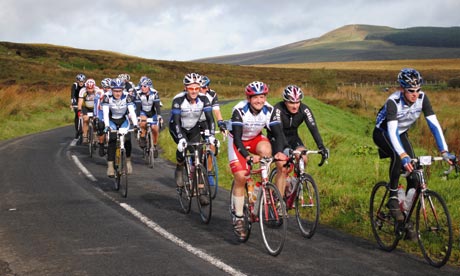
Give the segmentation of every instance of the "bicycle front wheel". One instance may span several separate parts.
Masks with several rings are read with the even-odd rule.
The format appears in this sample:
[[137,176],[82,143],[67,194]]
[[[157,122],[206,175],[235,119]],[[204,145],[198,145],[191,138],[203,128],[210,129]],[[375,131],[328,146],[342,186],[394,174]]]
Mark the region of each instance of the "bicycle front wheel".
[[94,150],[94,130],[92,124],[93,123],[89,123],[88,131],[87,136],[88,134],[88,142],[89,154],[90,158],[92,158]]
[[206,171],[205,167],[201,163],[195,167],[196,186],[197,202],[198,208],[202,222],[207,224],[211,221],[212,207],[211,192]]
[[418,234],[418,243],[426,260],[433,266],[438,267],[444,266],[449,259],[451,253],[453,241],[453,235],[450,215],[444,200],[440,195],[433,191],[427,190],[420,196],[417,208],[416,223],[416,230]]
[[192,184],[189,177],[188,169],[188,162],[185,163],[187,164],[183,166],[182,173],[183,185],[179,187],[177,187],[177,191],[181,208],[184,213],[187,214],[190,212],[191,208],[192,186]]
[[148,153],[148,164],[150,168],[153,168],[154,166],[154,152],[153,137],[151,132],[150,129],[147,133]]
[[316,184],[311,176],[307,174],[305,174],[300,177],[300,181],[297,191],[297,195],[295,203],[296,217],[298,225],[302,235],[307,238],[311,238],[314,234],[316,230],[319,221],[320,211],[320,203],[318,190]]
[[120,176],[120,189],[121,195],[125,198],[127,197],[128,191],[128,179],[127,166],[126,168],[127,161],[126,152],[122,150],[121,157]]
[[209,182],[211,193],[211,198],[214,199],[216,198],[218,187],[218,167],[216,157],[212,151],[208,150],[209,151],[206,151],[205,159],[203,164],[207,167],[208,182]]
[[284,245],[287,233],[287,213],[283,199],[277,187],[271,183],[266,183],[264,191],[259,194],[260,198],[259,211],[259,223],[264,245],[269,254],[276,257],[281,251]]
[[378,182],[373,188],[370,199],[370,206],[369,213],[372,230],[375,238],[378,244],[383,250],[387,251],[391,251],[395,249],[398,244],[399,240],[396,235],[395,228],[395,221],[392,217],[389,210],[385,205],[389,198],[389,188],[387,182]]

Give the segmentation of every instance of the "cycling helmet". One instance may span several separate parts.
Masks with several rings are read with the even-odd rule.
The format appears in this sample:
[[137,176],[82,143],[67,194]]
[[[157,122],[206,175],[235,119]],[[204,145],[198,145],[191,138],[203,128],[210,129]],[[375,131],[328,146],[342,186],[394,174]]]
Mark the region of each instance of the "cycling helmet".
[[300,102],[303,98],[303,92],[298,86],[294,85],[288,85],[284,90],[283,95],[283,99],[284,101],[293,102]]
[[206,76],[202,76],[201,85],[201,87],[208,87],[210,84],[211,80]]
[[85,86],[86,88],[90,88],[90,89],[94,88],[96,83],[95,80],[90,78],[91,79],[89,79],[85,82]]
[[112,79],[110,78],[105,78],[101,81],[101,85],[104,89],[105,88],[109,87],[109,89],[111,85],[111,81]]
[[84,74],[80,73],[76,75],[76,81],[80,82],[84,82],[86,80],[86,76]]
[[190,73],[184,76],[183,83],[186,87],[187,86],[191,84],[196,84],[194,83],[201,85],[202,78],[201,75],[200,75],[196,73]]
[[417,70],[410,68],[403,68],[398,75],[398,81],[403,88],[414,88],[422,86],[423,80],[420,74]]
[[125,79],[128,81],[130,81],[130,75],[126,73],[123,75],[125,75]]
[[268,94],[269,90],[267,85],[264,83],[259,81],[255,81],[246,86],[246,88],[245,92],[247,96],[260,95],[264,95]]
[[123,74],[119,74],[117,78],[122,79],[124,81],[128,80],[127,79],[126,74],[122,73]]
[[114,89],[123,89],[125,88],[125,84],[123,79],[121,78],[115,78],[117,79],[112,79],[111,82],[111,88]]
[[153,85],[152,80],[148,78],[145,78],[140,84],[141,86],[145,86],[152,87]]
[[139,85],[144,81],[142,80],[148,79],[148,77],[144,75],[143,77],[142,75],[139,81]]

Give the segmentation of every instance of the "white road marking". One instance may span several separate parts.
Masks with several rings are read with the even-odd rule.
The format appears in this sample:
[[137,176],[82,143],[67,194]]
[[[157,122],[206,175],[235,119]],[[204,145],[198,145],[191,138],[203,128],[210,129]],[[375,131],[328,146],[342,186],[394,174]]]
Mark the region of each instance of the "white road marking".
[[[137,218],[144,224],[151,229],[180,247],[184,248],[189,252],[229,274],[232,275],[244,276],[245,274],[238,270],[226,264],[219,259],[199,249],[194,247],[190,244],[184,241],[166,230],[145,216],[137,210],[131,206],[125,203],[121,203],[97,187],[94,188],[109,198],[114,202],[118,204],[132,215]],[[79,160],[77,156],[71,154],[71,156],[75,163],[84,174],[91,180],[95,182],[97,180],[86,168]]]
[[71,155],[71,156],[75,163],[79,168],[85,175],[87,177],[92,181],[96,182],[97,180],[86,168],[79,160],[77,156],[73,155]]

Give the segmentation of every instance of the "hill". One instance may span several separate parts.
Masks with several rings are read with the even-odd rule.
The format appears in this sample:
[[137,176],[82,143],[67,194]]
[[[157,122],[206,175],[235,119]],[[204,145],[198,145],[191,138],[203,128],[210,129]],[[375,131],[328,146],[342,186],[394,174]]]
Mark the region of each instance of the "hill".
[[321,62],[387,60],[416,59],[443,59],[460,58],[460,27],[418,27],[403,29],[397,29],[383,26],[361,25],[348,25],[327,33],[320,37],[301,41],[271,49],[241,54],[207,58],[194,61],[198,62],[247,65],[262,64],[279,64],[300,63]]

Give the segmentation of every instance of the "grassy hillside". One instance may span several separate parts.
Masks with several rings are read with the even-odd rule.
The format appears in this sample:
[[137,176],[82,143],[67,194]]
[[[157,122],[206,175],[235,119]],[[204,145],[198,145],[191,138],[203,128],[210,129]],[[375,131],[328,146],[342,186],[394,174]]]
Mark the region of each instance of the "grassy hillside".
[[320,37],[306,40],[266,50],[241,54],[201,59],[196,61],[212,63],[251,65],[255,64],[298,63],[348,61],[391,60],[408,59],[429,59],[460,58],[460,27],[443,28],[425,27],[402,29],[396,29],[382,26],[360,25],[348,25],[332,31]]

